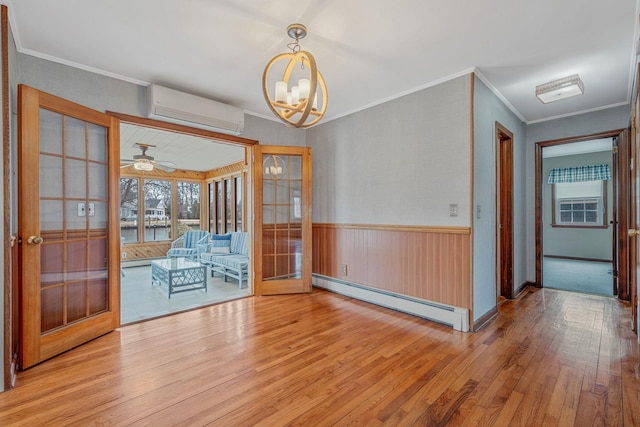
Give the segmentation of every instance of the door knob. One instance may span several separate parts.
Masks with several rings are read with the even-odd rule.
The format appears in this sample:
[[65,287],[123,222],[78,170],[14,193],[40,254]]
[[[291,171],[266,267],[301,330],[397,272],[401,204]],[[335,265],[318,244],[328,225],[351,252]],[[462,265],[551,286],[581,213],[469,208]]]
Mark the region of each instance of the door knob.
[[28,236],[27,243],[30,244],[34,244],[38,245],[42,243],[43,243],[43,238],[40,236],[30,236],[29,238]]
[[635,236],[640,235],[640,230],[636,229],[629,229],[628,232],[628,236]]

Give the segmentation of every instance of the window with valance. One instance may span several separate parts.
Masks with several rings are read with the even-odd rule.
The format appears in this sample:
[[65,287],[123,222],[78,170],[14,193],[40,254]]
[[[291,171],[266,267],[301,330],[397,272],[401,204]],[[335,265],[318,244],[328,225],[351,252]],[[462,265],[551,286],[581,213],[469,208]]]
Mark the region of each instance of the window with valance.
[[606,180],[612,179],[609,165],[605,164],[599,165],[589,165],[572,167],[554,168],[550,170],[547,182],[552,185],[552,225],[556,227],[606,227]]

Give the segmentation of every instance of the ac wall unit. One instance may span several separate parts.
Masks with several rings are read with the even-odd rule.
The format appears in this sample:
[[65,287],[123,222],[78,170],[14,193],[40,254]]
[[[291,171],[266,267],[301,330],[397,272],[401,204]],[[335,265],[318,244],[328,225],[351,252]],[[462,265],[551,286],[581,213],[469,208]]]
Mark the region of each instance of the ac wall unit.
[[236,135],[241,134],[244,128],[244,112],[240,108],[209,99],[153,84],[147,87],[148,117],[173,123]]

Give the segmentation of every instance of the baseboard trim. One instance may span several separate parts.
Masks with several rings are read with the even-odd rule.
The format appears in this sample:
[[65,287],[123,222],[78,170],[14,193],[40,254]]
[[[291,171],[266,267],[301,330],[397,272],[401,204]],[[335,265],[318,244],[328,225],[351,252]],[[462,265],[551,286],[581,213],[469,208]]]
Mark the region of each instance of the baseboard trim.
[[594,262],[613,263],[612,262],[611,260],[601,259],[592,258],[574,257],[569,256],[553,255],[543,255],[544,259],[545,258],[561,259],[583,261]]
[[528,286],[536,287],[536,286],[535,282],[525,281],[527,282],[522,283],[519,288],[515,289],[514,295],[514,299],[518,297]]
[[482,316],[477,320],[474,322],[473,327],[473,331],[476,332],[478,331],[489,323],[498,313],[497,307],[494,307],[489,311]]
[[439,323],[450,326],[454,329],[463,332],[469,332],[469,309],[446,305],[373,288],[368,287],[325,276],[313,274],[313,282],[314,286],[360,300],[420,317]]

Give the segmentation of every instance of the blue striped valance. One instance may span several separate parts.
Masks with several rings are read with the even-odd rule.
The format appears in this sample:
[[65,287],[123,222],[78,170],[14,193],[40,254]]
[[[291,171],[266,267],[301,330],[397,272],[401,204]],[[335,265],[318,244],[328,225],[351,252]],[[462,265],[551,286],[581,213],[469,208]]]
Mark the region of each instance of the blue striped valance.
[[562,168],[554,168],[550,170],[549,178],[547,182],[551,184],[558,183],[567,183],[591,181],[604,180],[612,179],[609,165],[603,164],[598,165],[591,165]]

